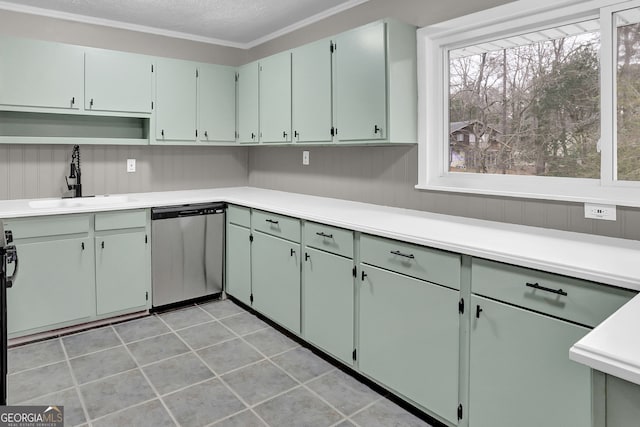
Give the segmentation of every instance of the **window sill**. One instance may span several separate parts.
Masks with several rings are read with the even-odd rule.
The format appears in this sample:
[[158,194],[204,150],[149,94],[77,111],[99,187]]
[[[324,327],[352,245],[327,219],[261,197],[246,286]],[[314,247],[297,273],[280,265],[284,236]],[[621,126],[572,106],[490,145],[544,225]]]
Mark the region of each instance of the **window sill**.
[[[475,183],[470,179],[456,179],[442,178],[427,184],[418,184],[414,187],[418,190],[434,191],[502,197],[556,201],[575,203],[591,203],[633,207],[640,207],[640,187],[634,186],[617,185],[605,186],[600,185],[598,180],[581,180],[580,185],[556,185],[552,187],[536,185],[524,186],[505,186],[504,182],[499,188],[494,188],[486,183]],[[560,189],[565,191],[558,191]]]

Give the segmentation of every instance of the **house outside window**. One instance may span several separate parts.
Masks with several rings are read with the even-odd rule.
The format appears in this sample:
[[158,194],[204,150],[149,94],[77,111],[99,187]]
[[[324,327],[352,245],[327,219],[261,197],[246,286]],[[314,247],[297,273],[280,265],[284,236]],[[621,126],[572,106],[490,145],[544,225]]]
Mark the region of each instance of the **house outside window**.
[[422,29],[418,33],[420,112],[419,177],[418,188],[510,196],[587,202],[593,201],[640,207],[640,1],[600,0],[586,1],[564,0],[520,0],[506,5]]

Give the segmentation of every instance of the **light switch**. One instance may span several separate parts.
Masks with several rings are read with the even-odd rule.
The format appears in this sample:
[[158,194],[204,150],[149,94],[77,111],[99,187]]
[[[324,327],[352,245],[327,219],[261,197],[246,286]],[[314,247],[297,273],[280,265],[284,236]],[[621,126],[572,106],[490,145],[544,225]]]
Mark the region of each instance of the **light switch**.
[[136,171],[136,159],[127,159],[127,172],[131,173]]

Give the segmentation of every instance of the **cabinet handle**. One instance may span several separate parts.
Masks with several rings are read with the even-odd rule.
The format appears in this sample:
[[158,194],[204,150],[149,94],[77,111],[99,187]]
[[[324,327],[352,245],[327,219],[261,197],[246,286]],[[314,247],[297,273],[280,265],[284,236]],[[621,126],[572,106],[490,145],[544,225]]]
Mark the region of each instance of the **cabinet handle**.
[[476,307],[476,315],[475,315],[478,320],[480,316],[480,314],[483,310],[478,304]]
[[295,255],[295,251],[294,249],[290,249],[290,256],[294,256]]
[[361,271],[361,279],[363,282],[368,275],[363,271]]
[[283,137],[286,141],[287,138],[287,134],[288,135],[286,131],[283,131]]
[[81,242],[81,248],[83,252],[85,250],[85,246],[84,242]]
[[416,257],[412,254],[405,254],[397,250],[395,251],[390,251],[391,254],[399,256],[404,257],[411,259],[413,259]]
[[204,131],[204,134],[205,138],[208,138],[208,131]]
[[566,292],[561,289],[554,289],[546,287],[540,285],[536,282],[537,283],[526,283],[526,286],[529,287],[556,294],[564,296],[568,296],[567,292]]
[[161,131],[161,136],[164,138],[165,135],[164,130],[163,128]]
[[374,128],[374,134],[380,133],[381,135],[382,131],[382,128],[378,127],[378,125],[375,125]]
[[316,232],[317,235],[322,237],[332,239],[333,237],[333,235],[331,234],[326,234],[323,232]]
[[92,108],[94,103],[94,99],[92,98],[90,101],[90,108]]
[[104,249],[105,245],[103,240],[101,243],[101,248]]
[[274,225],[278,225],[279,223],[280,222],[275,220],[269,219],[264,220],[269,223]]
[[305,261],[307,261],[311,258],[309,254],[305,252]]
[[296,129],[296,131],[294,131],[294,137],[297,138],[299,137],[299,133]]
[[75,102],[75,97],[72,97],[71,102],[71,106],[74,106]]
[[251,134],[251,138],[252,140],[255,139],[255,133],[252,132]]

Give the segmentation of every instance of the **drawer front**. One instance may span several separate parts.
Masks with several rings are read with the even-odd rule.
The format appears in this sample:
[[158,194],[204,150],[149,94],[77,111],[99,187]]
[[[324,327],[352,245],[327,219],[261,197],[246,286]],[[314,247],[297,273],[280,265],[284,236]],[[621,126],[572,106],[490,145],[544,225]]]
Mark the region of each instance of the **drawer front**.
[[257,210],[253,210],[252,215],[252,225],[254,229],[268,234],[286,239],[295,242],[300,242],[301,231],[300,228],[300,222],[298,219],[272,213]]
[[136,210],[134,211],[117,211],[97,213],[95,215],[95,230],[98,231],[123,229],[132,228],[141,228],[146,226],[147,222],[147,215],[145,210]]
[[305,245],[311,247],[347,257],[353,258],[353,233],[352,231],[313,222],[306,222],[304,227]]
[[19,219],[10,219],[4,221],[5,229],[12,231],[14,239],[20,239],[77,234],[87,234],[90,230],[90,215],[63,215],[61,216],[47,216]]
[[229,205],[227,211],[227,216],[228,222],[245,227],[250,228],[250,223],[251,213],[250,208],[234,205]]
[[461,256],[460,255],[403,242],[363,234],[361,238],[361,262],[371,265],[456,289],[460,289]]
[[593,327],[600,323],[637,294],[635,292],[582,280],[486,260],[474,258],[472,262],[472,292],[481,295],[578,323]]

